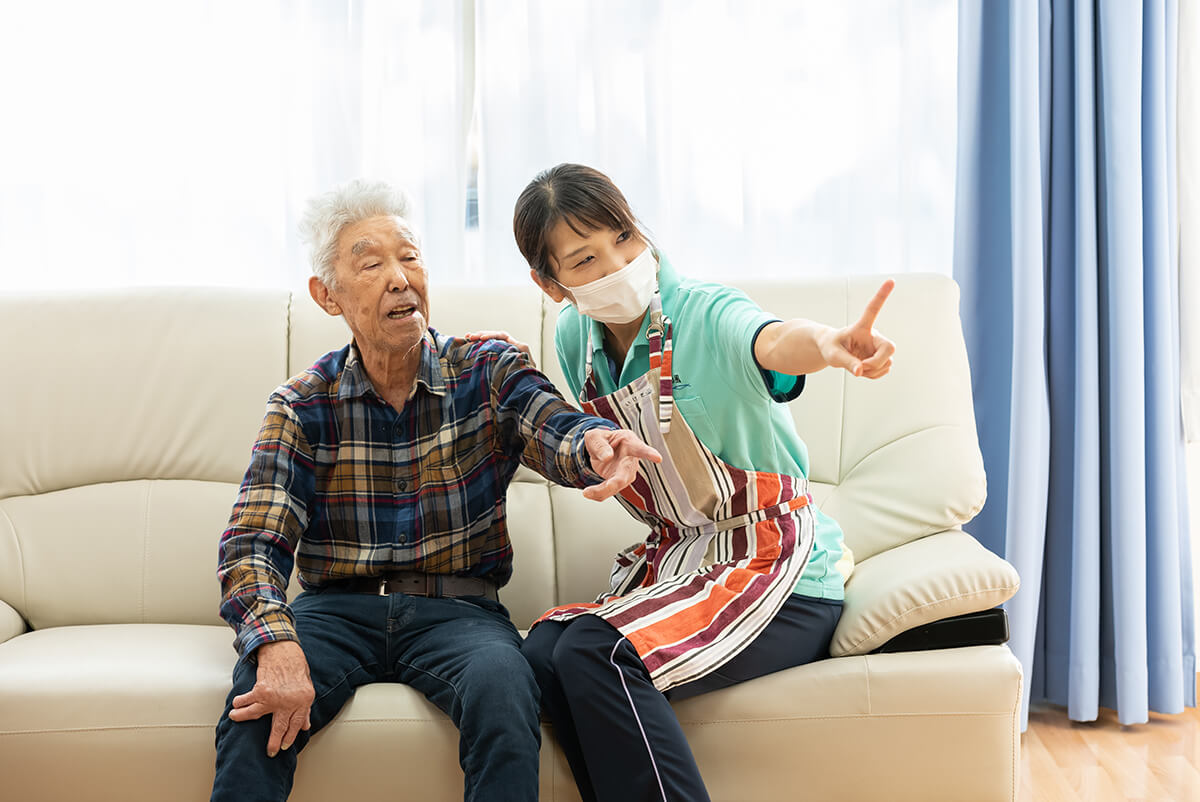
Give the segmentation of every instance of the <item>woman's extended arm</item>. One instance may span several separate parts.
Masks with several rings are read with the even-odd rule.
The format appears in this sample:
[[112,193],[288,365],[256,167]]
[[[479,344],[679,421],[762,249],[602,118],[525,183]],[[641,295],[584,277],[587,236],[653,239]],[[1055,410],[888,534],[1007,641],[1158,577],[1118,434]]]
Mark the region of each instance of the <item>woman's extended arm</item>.
[[755,358],[764,369],[791,375],[801,375],[815,372],[827,366],[844,368],[856,376],[874,379],[884,376],[890,370],[895,344],[872,328],[879,311],[894,287],[894,282],[890,279],[884,282],[858,321],[847,327],[838,329],[803,319],[772,323],[763,328],[755,343]]

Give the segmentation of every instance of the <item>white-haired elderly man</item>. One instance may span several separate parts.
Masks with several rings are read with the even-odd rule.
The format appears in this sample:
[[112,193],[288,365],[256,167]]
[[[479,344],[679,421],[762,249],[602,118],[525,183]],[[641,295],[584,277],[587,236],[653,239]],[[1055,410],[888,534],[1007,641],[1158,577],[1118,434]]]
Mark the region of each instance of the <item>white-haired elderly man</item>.
[[[217,726],[217,764],[212,800],[284,800],[290,792],[298,754],[312,733],[331,720],[360,684],[390,681],[412,685],[444,711],[460,729],[460,758],[467,800],[537,800],[538,686],[520,650],[520,637],[496,593],[511,576],[512,548],[505,526],[504,495],[519,462],[557,483],[584,488],[588,498],[605,499],[633,481],[637,461],[660,456],[631,433],[572,409],[518,349],[499,341],[471,342],[444,336],[429,327],[428,271],[403,198],[386,185],[357,181],[311,201],[303,225],[313,260],[312,297],[328,314],[344,316],[354,338],[348,346],[325,356],[273,392],[227,529],[220,540],[221,615],[234,627],[239,655],[225,712]],[[304,591],[289,606],[284,593],[294,562]]]

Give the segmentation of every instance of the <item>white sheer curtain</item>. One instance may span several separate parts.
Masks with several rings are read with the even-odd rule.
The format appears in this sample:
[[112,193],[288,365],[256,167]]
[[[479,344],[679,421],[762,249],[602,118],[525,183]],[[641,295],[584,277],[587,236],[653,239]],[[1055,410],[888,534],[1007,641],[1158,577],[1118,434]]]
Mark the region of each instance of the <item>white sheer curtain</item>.
[[414,199],[431,262],[459,271],[464,259],[463,222],[467,176],[465,149],[470,100],[462,2],[215,0],[208,2],[42,0],[0,8],[0,104],[6,119],[0,130],[0,290],[141,284],[296,285],[310,272],[295,231],[306,198],[354,176],[378,177],[403,186]]
[[494,281],[528,273],[511,239],[511,212],[518,193],[538,170],[566,160],[590,164],[610,174],[676,264],[691,276],[716,278],[929,270],[950,273],[952,252],[957,9],[954,0],[877,0],[871,3],[600,0],[591,3],[544,0],[478,0],[477,63],[480,133],[479,214],[489,278]]
[[[1194,453],[1200,457],[1200,189],[1200,3],[1192,1],[1179,4],[1178,75],[1178,227],[1181,348],[1181,378],[1185,433]],[[1200,496],[1194,496],[1192,514],[1197,522],[1193,529],[1200,534]]]
[[0,7],[0,289],[153,284],[297,285],[309,274],[295,226],[306,198],[354,176],[377,177],[402,185],[413,196],[431,265],[442,282],[515,283],[528,281],[511,236],[511,205],[537,170],[570,159],[609,171],[677,263],[689,274],[708,277],[950,269],[953,199],[955,0],[876,0],[872,3],[595,0],[110,0],[43,0]]

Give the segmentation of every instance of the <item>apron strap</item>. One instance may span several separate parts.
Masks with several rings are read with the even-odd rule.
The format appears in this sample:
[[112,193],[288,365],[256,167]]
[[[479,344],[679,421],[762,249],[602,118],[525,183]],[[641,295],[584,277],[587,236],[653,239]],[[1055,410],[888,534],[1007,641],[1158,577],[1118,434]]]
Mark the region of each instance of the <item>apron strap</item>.
[[[649,362],[651,370],[660,369],[658,387],[658,418],[660,433],[665,434],[669,432],[674,411],[672,357],[673,327],[671,321],[663,312],[660,292],[657,285],[649,307],[651,318],[647,333],[649,348]],[[589,326],[587,343],[585,351],[585,380],[580,392],[580,404],[587,403],[600,396],[594,379],[593,346],[591,327]]]
[[651,308],[651,322],[648,333],[650,351],[649,356],[651,370],[658,368],[660,372],[658,387],[658,419],[660,432],[665,435],[669,432],[674,409],[672,359],[672,323],[662,312],[660,297],[656,291]]

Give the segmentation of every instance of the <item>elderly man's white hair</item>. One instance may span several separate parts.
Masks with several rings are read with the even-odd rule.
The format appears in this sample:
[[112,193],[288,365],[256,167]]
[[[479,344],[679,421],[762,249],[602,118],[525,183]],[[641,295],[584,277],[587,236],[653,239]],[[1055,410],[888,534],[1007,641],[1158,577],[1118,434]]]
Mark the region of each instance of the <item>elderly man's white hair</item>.
[[301,237],[309,249],[313,272],[327,287],[335,287],[335,265],[337,240],[342,227],[377,216],[397,216],[404,219],[411,240],[420,247],[419,236],[409,217],[411,206],[405,194],[384,182],[354,179],[333,190],[311,198],[300,224]]

